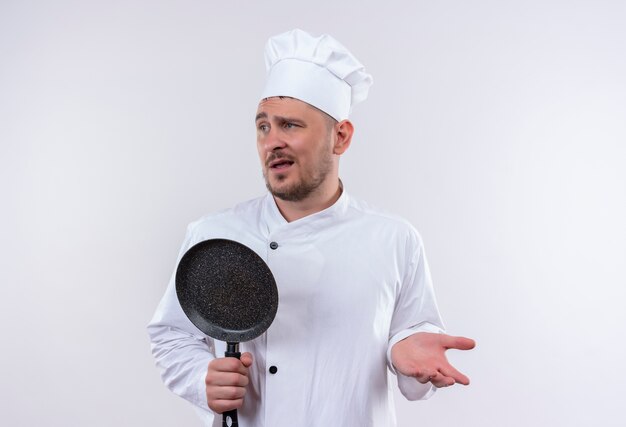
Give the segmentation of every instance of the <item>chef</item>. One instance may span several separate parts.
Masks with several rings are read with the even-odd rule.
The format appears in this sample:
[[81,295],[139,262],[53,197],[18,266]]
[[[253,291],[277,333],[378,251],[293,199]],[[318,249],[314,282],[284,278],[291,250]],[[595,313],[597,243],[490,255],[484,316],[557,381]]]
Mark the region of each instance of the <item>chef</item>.
[[366,427],[396,426],[392,398],[392,381],[388,381],[388,372],[395,374],[401,393],[410,400],[427,399],[439,388],[469,383],[469,379],[449,364],[444,353],[449,348],[468,350],[475,345],[471,339],[446,335],[437,307],[421,237],[407,221],[375,208],[351,196],[339,178],[339,158],[350,148],[354,127],[348,118],[353,106],[366,98],[372,79],[358,60],[342,45],[327,34],[317,37],[296,29],[270,38],[265,51],[268,76],[255,116],[257,147],[268,194],[240,204],[229,210],[206,216],[189,225],[178,259],[195,243],[220,237],[244,243],[264,259],[274,274],[279,292],[279,307],[274,321],[265,334],[241,345],[242,359],[224,358],[225,343],[206,336],[188,320],[177,301],[173,276],[148,328],[154,357],[167,387],[193,404],[208,426],[221,424],[220,412],[238,408],[240,425],[248,427],[323,426],[340,425]]

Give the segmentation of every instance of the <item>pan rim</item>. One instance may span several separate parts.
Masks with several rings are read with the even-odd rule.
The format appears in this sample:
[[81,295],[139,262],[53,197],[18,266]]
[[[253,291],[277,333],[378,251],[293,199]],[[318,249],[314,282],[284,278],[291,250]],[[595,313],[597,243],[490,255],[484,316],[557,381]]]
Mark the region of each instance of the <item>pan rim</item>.
[[[201,241],[190,247],[185,253],[179,262],[175,276],[177,298],[181,308],[193,325],[206,335],[220,341],[235,342],[249,341],[263,334],[269,327],[275,318],[278,307],[278,292],[275,279],[266,262],[253,250],[247,246],[237,241],[223,238],[215,238]],[[235,251],[242,256],[249,257],[255,264],[254,268],[262,270],[262,274],[255,278],[264,281],[262,288],[268,291],[266,298],[270,301],[267,307],[252,326],[241,328],[226,327],[213,320],[206,318],[198,308],[198,304],[190,301],[188,296],[191,292],[188,276],[191,268],[190,263],[197,261],[197,257],[205,257],[210,256],[216,251],[221,252]],[[208,290],[214,285],[207,285]],[[211,280],[213,284],[217,280]]]

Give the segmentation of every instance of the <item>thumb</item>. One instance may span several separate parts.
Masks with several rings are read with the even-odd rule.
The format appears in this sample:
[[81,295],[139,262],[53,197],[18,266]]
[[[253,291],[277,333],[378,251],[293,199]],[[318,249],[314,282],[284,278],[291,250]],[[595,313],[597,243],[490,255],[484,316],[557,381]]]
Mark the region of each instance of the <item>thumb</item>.
[[457,336],[446,336],[442,344],[448,349],[470,350],[475,347],[475,341],[469,338]]
[[240,357],[240,360],[245,367],[250,367],[253,361],[253,358],[251,353],[247,352],[243,353],[242,353]]

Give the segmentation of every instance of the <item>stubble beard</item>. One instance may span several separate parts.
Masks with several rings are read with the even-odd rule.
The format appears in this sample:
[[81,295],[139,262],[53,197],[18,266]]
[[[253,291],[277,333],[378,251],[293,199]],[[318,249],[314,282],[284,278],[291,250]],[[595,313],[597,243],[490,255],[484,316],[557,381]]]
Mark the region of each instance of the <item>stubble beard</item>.
[[[275,197],[285,201],[296,202],[304,200],[317,190],[327,178],[331,172],[333,167],[332,158],[332,154],[328,151],[324,151],[317,165],[316,169],[309,173],[304,172],[306,176],[299,175],[299,180],[283,188],[275,188],[270,182],[268,174],[265,170],[263,174],[268,191]],[[286,180],[285,175],[277,174],[275,177],[277,181],[282,182]]]

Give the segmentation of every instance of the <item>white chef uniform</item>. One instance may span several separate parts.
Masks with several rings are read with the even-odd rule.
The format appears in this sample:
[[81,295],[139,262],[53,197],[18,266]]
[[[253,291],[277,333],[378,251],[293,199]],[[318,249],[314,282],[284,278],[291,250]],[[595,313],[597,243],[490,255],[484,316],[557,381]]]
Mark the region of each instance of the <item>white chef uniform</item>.
[[[275,320],[266,333],[253,341],[241,344],[241,351],[251,351],[254,359],[243,407],[239,411],[239,423],[243,427],[332,426],[384,427],[396,425],[391,392],[387,374],[391,347],[398,341],[418,331],[442,332],[443,326],[437,307],[422,243],[417,231],[403,219],[381,212],[351,197],[344,191],[336,203],[325,210],[289,223],[282,217],[271,195],[243,203],[230,210],[206,216],[190,225],[179,256],[196,243],[213,238],[225,238],[240,242],[254,250],[268,264],[276,279],[279,295],[279,306]],[[167,386],[175,393],[195,404],[209,426],[221,426],[221,416],[213,416],[207,406],[204,379],[209,361],[224,354],[226,344],[207,337],[189,322],[178,302],[173,278],[148,328],[157,365]],[[403,394],[411,400],[427,398],[435,391],[430,384],[422,385],[417,380],[399,375],[398,383]]]

